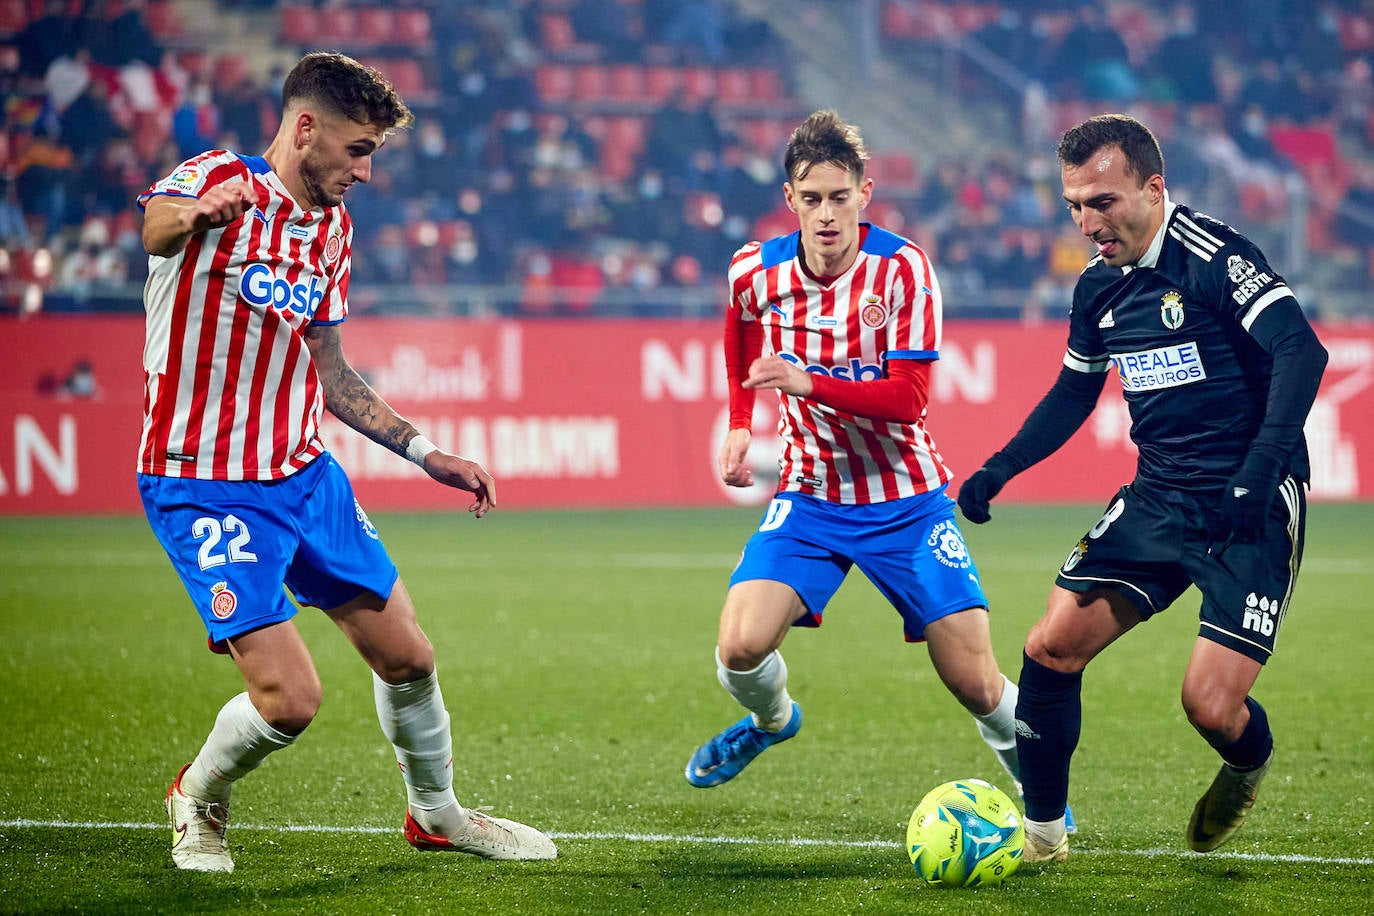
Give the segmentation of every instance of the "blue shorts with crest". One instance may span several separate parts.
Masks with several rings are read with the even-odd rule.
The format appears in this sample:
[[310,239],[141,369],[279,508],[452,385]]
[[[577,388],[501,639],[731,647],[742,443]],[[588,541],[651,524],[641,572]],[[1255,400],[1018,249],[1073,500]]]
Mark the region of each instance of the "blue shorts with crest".
[[824,609],[852,567],[857,565],[902,616],[907,641],[922,641],[925,625],[963,609],[988,606],[976,569],[954,516],[954,503],[941,488],[936,491],[887,502],[864,505],[835,504],[809,496],[783,492],[774,496],[757,531],[747,543],[729,584],[761,579],[779,581],[793,588],[808,610],[794,625],[815,627],[821,625]]
[[293,617],[297,610],[283,590],[283,584],[300,604],[331,610],[368,591],[386,599],[399,576],[371,522],[356,499],[346,473],[327,452],[290,477],[274,481],[220,481],[138,475],[138,484],[147,517],[205,624],[212,650],[226,651],[223,641]]

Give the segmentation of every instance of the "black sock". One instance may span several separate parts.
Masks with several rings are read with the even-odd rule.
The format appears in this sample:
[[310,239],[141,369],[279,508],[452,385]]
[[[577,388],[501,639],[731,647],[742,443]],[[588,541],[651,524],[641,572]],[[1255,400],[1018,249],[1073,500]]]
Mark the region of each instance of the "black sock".
[[1216,748],[1226,763],[1238,770],[1244,771],[1258,768],[1267,760],[1273,748],[1273,738],[1264,709],[1257,701],[1247,696],[1245,703],[1250,712],[1250,718],[1242,734],[1235,742],[1225,746]]
[[1082,719],[1081,698],[1082,673],[1061,673],[1042,665],[1024,654],[1019,684],[1019,697],[1016,709],[1018,758],[1027,818],[1038,821],[1053,821],[1063,814],[1067,800],[1070,758],[1079,740]]

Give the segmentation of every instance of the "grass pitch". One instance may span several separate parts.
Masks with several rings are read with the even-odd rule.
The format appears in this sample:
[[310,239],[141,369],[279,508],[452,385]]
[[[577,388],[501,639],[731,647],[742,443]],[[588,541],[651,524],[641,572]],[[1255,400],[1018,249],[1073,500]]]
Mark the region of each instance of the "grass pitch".
[[[229,839],[238,869],[231,876],[180,873],[171,864],[161,802],[169,778],[195,753],[221,703],[242,687],[232,662],[205,652],[201,625],[142,518],[0,520],[0,911],[414,913],[902,913],[913,912],[1368,913],[1374,888],[1374,684],[1366,654],[1374,643],[1374,505],[1313,505],[1306,561],[1275,656],[1255,689],[1276,729],[1278,756],[1245,829],[1216,855],[1189,854],[1182,831],[1218,760],[1184,720],[1176,695],[1197,628],[1195,591],[1105,652],[1085,675],[1085,723],[1070,795],[1082,827],[1065,866],[1023,869],[1002,886],[971,891],[927,889],[912,874],[902,846],[907,815],[926,790],[948,779],[977,775],[1010,788],[970,721],[936,679],[923,646],[902,643],[899,619],[858,573],[839,592],[820,631],[794,630],[785,644],[793,692],[808,716],[801,735],[758,759],[737,781],[709,791],[690,788],[681,773],[691,749],[741,714],[714,680],[712,648],[727,576],[759,514],[756,510],[532,513],[376,516],[435,647],[455,734],[455,780],[460,799],[536,825],[554,834],[563,856],[554,863],[500,863],[410,850],[399,832],[405,793],[373,712],[369,673],[339,632],[313,610],[297,616],[325,685],[325,706],[307,734],[237,786]],[[1039,615],[1055,568],[1100,508],[997,506],[992,525],[964,527],[992,602],[994,644],[1005,671],[1015,679],[1024,633]]]

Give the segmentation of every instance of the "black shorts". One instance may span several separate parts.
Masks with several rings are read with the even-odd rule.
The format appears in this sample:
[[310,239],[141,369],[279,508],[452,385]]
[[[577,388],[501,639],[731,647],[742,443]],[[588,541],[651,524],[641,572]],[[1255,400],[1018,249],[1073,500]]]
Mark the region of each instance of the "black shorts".
[[1057,585],[1076,592],[1111,589],[1133,601],[1143,620],[1167,608],[1193,583],[1202,593],[1200,636],[1243,654],[1263,664],[1272,653],[1295,584],[1303,550],[1306,509],[1304,486],[1292,476],[1282,481],[1261,538],[1253,544],[1217,541],[1217,509],[1184,494],[1142,492],[1129,485],[1118,491],[1102,517],[1076,545],[1056,576]]

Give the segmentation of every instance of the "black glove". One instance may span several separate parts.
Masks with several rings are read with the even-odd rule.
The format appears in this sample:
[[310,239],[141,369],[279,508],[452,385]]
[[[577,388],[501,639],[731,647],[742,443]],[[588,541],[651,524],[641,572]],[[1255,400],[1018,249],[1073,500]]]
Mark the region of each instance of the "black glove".
[[1251,449],[1237,472],[1228,482],[1222,498],[1221,511],[1227,530],[1225,535],[1237,542],[1253,542],[1262,535],[1269,510],[1283,475],[1283,460],[1277,451],[1265,446],[1258,446]]
[[965,518],[972,523],[979,524],[987,522],[990,518],[989,503],[1001,490],[1012,475],[999,463],[991,459],[986,464],[976,471],[965,480],[958,491],[957,503]]

